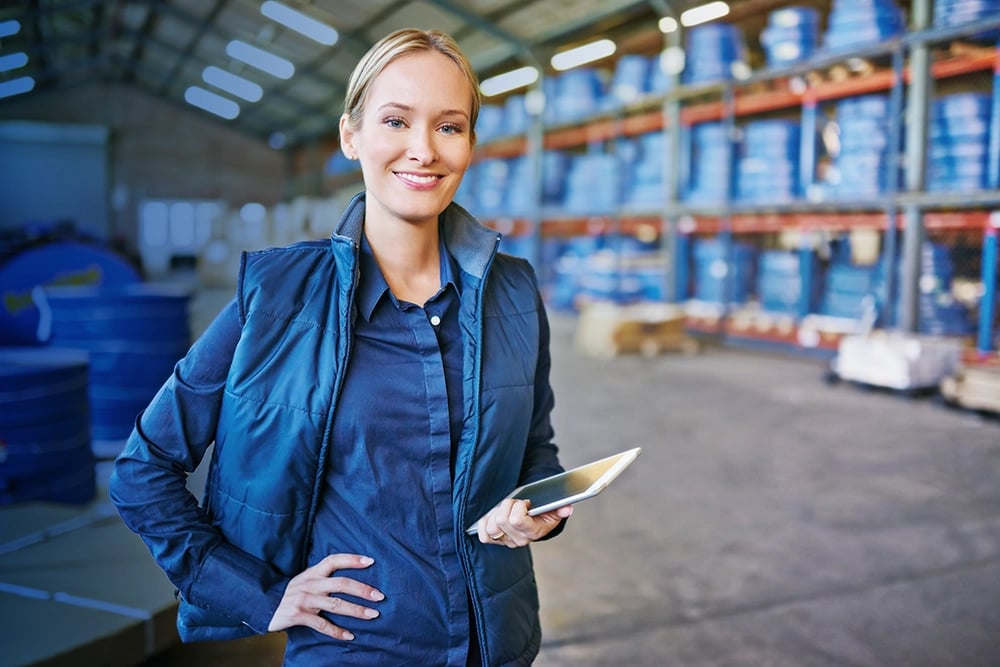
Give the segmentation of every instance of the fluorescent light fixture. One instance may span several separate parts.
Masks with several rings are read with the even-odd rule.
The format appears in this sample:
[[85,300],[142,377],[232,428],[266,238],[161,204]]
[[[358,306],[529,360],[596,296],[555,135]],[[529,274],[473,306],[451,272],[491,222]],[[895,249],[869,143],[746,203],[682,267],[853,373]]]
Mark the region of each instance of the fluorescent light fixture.
[[689,27],[708,22],[725,16],[729,14],[729,7],[727,3],[722,1],[715,1],[683,11],[680,18],[682,26]]
[[231,57],[245,63],[277,78],[288,79],[292,77],[295,71],[293,63],[269,52],[239,40],[233,40],[226,46],[226,53]]
[[11,96],[28,92],[34,88],[35,82],[32,77],[21,77],[6,81],[0,82],[0,98],[10,97]]
[[0,72],[8,71],[20,68],[24,66],[28,63],[28,57],[26,53],[22,52],[19,52],[7,55],[0,56]]
[[658,23],[658,27],[661,33],[666,34],[677,31],[679,27],[678,21],[672,17],[662,17]]
[[616,51],[616,44],[608,38],[596,41],[555,54],[550,61],[553,68],[560,71],[567,70],[591,62],[610,56]]
[[336,43],[339,36],[336,29],[280,2],[268,0],[261,7],[261,14],[321,44],[329,46]]
[[20,23],[16,20],[8,20],[4,21],[0,21],[0,38],[7,37],[17,34],[20,30]]
[[534,67],[530,66],[526,66],[486,79],[480,83],[480,88],[483,95],[488,96],[496,95],[520,88],[531,84],[538,80],[539,76],[539,71]]
[[208,112],[229,120],[236,118],[240,112],[240,108],[238,104],[227,98],[200,87],[196,86],[191,86],[185,92],[184,98],[187,102]]
[[202,78],[207,83],[226,92],[249,102],[257,102],[262,98],[263,90],[261,86],[249,80],[214,66],[208,66],[203,71]]

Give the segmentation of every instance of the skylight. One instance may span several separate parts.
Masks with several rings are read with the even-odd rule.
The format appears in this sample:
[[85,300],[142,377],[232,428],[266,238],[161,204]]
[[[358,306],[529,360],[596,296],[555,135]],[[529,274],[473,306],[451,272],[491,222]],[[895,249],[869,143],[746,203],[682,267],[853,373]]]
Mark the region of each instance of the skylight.
[[245,63],[277,78],[288,79],[292,77],[295,71],[293,63],[269,52],[239,40],[233,40],[226,46],[226,53],[231,57]]
[[8,20],[4,21],[0,21],[0,38],[8,37],[17,34],[20,30],[20,23],[16,20]]
[[200,87],[196,86],[191,86],[185,92],[185,99],[188,103],[200,108],[208,112],[229,120],[235,119],[240,114],[240,108],[238,104],[227,98]]
[[25,93],[31,91],[35,85],[35,80],[31,77],[22,77],[6,81],[0,82],[0,98],[8,97],[19,94]]
[[481,82],[480,87],[482,94],[488,96],[496,95],[529,85],[537,81],[539,77],[539,73],[537,69],[531,66],[527,66],[492,77],[486,79]]
[[339,36],[336,29],[280,2],[268,0],[261,7],[261,14],[321,44],[329,46],[336,43]]
[[24,66],[28,63],[28,57],[26,53],[22,52],[18,52],[12,54],[0,56],[0,72],[8,71],[20,68]]
[[261,86],[249,80],[215,66],[208,66],[203,71],[202,78],[206,83],[249,102],[257,102],[262,98],[263,90]]
[[702,5],[683,11],[680,18],[682,26],[689,27],[708,22],[728,15],[730,10],[728,4],[719,0]]
[[554,69],[563,71],[610,56],[617,50],[614,42],[608,39],[602,39],[597,41],[585,44],[553,55],[550,62]]

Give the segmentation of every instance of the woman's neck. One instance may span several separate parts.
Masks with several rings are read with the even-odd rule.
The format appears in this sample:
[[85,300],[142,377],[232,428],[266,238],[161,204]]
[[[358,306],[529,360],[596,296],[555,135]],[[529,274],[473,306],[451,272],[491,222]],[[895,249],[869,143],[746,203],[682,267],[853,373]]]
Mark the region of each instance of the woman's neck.
[[366,219],[364,232],[377,262],[390,289],[397,299],[422,305],[440,290],[440,257],[438,231],[438,225],[415,225],[400,221],[390,223]]

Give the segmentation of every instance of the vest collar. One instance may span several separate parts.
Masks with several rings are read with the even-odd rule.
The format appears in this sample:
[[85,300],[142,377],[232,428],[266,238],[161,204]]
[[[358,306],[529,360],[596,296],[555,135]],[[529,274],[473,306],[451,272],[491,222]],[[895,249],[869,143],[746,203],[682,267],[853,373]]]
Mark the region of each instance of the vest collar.
[[[453,201],[441,215],[441,227],[447,246],[462,270],[478,279],[482,279],[497,249],[501,234],[482,225],[467,211]],[[349,239],[355,248],[359,247],[363,232],[365,205],[365,192],[360,192],[349,202],[330,240]]]

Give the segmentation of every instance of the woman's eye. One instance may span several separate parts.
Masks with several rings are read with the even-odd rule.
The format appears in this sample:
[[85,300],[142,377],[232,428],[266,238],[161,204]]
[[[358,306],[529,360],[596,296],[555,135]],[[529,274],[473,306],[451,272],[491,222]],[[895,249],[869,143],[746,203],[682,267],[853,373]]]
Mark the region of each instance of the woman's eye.
[[389,118],[384,121],[387,126],[394,129],[398,129],[403,128],[404,124],[402,120],[398,118]]
[[446,124],[440,128],[443,133],[448,134],[456,134],[461,132],[462,128],[457,125],[451,124]]

